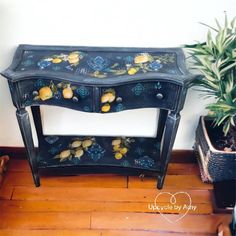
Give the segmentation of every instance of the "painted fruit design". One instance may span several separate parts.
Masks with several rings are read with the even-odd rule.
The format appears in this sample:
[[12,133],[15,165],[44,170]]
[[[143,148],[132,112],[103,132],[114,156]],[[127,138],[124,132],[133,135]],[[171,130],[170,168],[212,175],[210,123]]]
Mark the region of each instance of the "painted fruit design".
[[50,87],[46,86],[44,87],[43,87],[39,90],[38,94],[40,95],[38,95],[41,100],[44,101],[49,99],[52,98],[53,94],[53,93]]
[[[79,100],[77,96],[75,95],[74,90],[78,89],[78,87],[77,87],[73,85],[73,86],[69,83],[61,82],[57,84],[56,84],[52,81],[51,80],[49,84],[50,85],[41,87],[38,91],[33,91],[32,93],[34,97],[32,98],[37,101],[38,100],[44,101],[53,98],[60,99],[61,97],[65,99],[71,99],[75,102],[78,102]],[[37,82],[36,83],[37,85]]]
[[71,99],[73,96],[73,92],[71,87],[69,86],[71,85],[67,85],[62,91],[62,92],[64,99]]
[[145,63],[149,61],[150,61],[151,57],[148,53],[142,53],[137,55],[136,55],[134,59],[134,62],[137,64],[141,63]]
[[114,89],[108,89],[104,91],[102,96],[101,97],[101,102],[103,105],[101,107],[101,111],[104,113],[109,112],[111,108],[111,103],[113,103],[115,101],[116,97],[116,93]]
[[[62,51],[55,54],[48,55],[42,58],[37,61],[37,65],[40,70],[46,70],[61,71],[69,73],[78,73],[82,75],[86,75],[97,78],[106,78],[110,76],[118,76],[126,74],[132,76],[138,73],[156,72],[160,70],[164,65],[176,62],[176,57],[174,53],[150,53],[143,51],[135,53],[126,53],[123,55],[115,55],[112,59],[104,53],[94,55],[90,55],[89,51],[74,51],[68,52]],[[34,64],[28,56],[22,64],[24,68],[20,68],[25,70],[26,67],[30,67],[33,63]]]
[[119,160],[126,156],[126,155],[128,152],[130,148],[130,144],[135,141],[133,140],[135,139],[127,138],[117,138],[111,141],[113,142],[111,143],[113,148],[113,151],[115,159]]
[[101,108],[101,111],[105,113],[110,111],[111,107],[109,103],[104,104]]
[[88,150],[95,142],[95,138],[91,138],[87,137],[82,139],[78,138],[74,139],[68,146],[68,149],[62,150],[58,155],[54,156],[54,159],[59,159],[60,161],[61,162],[69,160],[71,160],[74,158],[80,160],[83,155],[85,154],[85,151],[89,151]]
[[67,58],[67,59],[69,63],[74,65],[79,64],[80,57],[79,52],[73,52],[69,54]]

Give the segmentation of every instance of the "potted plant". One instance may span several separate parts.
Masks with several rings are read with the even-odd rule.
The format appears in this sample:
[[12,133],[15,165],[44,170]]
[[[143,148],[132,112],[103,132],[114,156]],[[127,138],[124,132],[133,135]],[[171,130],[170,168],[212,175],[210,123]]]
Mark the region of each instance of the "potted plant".
[[202,91],[205,96],[215,98],[214,102],[207,105],[206,107],[209,111],[207,116],[201,116],[199,122],[196,132],[195,149],[198,157],[202,180],[205,182],[215,182],[230,179],[236,179],[236,93],[236,27],[235,25],[236,17],[229,23],[225,13],[225,21],[223,26],[216,19],[216,27],[212,27],[205,24],[209,29],[205,43],[198,43],[194,45],[185,45],[191,55],[192,61],[192,68],[199,70],[202,75],[198,77],[193,83],[194,86],[198,86],[198,90]]

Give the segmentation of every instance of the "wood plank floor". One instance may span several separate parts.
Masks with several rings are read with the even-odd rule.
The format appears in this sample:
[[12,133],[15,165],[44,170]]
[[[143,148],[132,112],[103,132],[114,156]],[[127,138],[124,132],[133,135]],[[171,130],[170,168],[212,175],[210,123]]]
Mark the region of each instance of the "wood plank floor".
[[[78,236],[82,235],[95,236],[131,236],[138,235],[143,236],[166,235],[216,235],[218,224],[228,224],[232,216],[225,214],[214,214],[211,201],[212,185],[201,182],[197,163],[170,163],[164,187],[161,191],[156,189],[156,179],[152,177],[145,177],[143,181],[139,178],[134,176],[106,175],[86,175],[61,177],[57,176],[41,176],[41,188],[34,187],[27,161],[20,159],[11,159],[0,192],[0,236],[42,236],[46,235],[55,236]],[[155,209],[154,200],[159,208]],[[176,200],[175,204],[172,199]]]

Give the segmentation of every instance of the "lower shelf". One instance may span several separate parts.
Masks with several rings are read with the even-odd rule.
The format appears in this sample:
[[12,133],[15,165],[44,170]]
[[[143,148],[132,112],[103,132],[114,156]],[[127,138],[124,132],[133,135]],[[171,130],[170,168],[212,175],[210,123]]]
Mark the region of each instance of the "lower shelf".
[[112,168],[122,169],[124,168],[134,170],[159,171],[158,167],[158,163],[160,155],[160,143],[154,138],[144,138],[110,137],[91,137],[69,136],[44,136],[42,140],[40,140],[40,146],[38,156],[38,165],[40,169],[45,168],[75,167],[93,168],[97,169]]

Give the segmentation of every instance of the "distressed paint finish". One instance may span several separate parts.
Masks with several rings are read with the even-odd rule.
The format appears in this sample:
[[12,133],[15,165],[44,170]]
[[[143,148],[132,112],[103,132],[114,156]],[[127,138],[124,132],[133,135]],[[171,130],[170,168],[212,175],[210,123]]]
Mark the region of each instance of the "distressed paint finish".
[[[21,45],[17,48],[12,65],[2,73],[8,80],[13,103],[17,109],[17,117],[28,155],[29,161],[36,187],[40,185],[38,173],[40,169],[56,168],[60,170],[60,168],[67,169],[69,173],[71,168],[78,172],[113,172],[127,174],[148,174],[153,173],[158,175],[158,188],[162,188],[180,118],[179,113],[183,107],[188,86],[195,76],[189,74],[185,66],[184,54],[180,48],[112,48],[57,46],[43,46]],[[49,105],[65,107],[86,112],[106,113],[111,112],[120,112],[124,110],[148,107],[161,108],[158,124],[158,133],[156,138],[99,137],[45,136],[42,129],[40,110],[40,105]],[[37,154],[33,145],[29,119],[26,109],[27,105],[31,107],[32,112],[39,142],[39,151]]]

